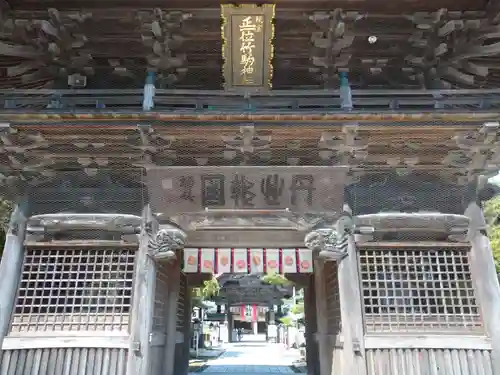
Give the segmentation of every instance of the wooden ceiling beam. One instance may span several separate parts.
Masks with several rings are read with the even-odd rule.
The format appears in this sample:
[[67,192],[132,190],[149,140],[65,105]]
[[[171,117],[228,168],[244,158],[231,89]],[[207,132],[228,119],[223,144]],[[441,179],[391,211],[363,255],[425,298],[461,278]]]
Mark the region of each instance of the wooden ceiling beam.
[[492,56],[500,53],[500,44],[483,45],[484,41],[491,39],[488,34],[495,36],[497,29],[487,20],[486,15],[479,15],[484,18],[474,19],[454,19],[455,14],[451,14],[445,10],[441,10],[431,15],[417,15],[412,18],[417,30],[410,39],[418,52],[407,57],[407,61],[421,70],[421,80],[423,85],[430,88],[474,87],[484,82],[490,71],[487,67],[469,61],[470,59],[481,56]]
[[187,69],[185,65],[186,61],[186,55],[178,52],[184,40],[180,33],[183,22],[191,17],[191,14],[179,11],[165,12],[159,8],[153,10],[154,18],[152,22],[141,17],[141,38],[145,46],[151,48],[151,53],[147,55],[146,59],[148,63],[148,70],[157,72],[159,76],[157,78],[161,80],[162,84],[169,86],[178,81],[182,75],[186,75]]
[[[428,0],[424,1],[407,3],[391,3],[389,4],[385,1],[379,1],[361,0],[354,3],[348,0],[334,0],[333,5],[347,9],[352,9],[358,11],[371,11],[378,12],[382,11],[392,14],[398,14],[411,11],[431,11],[438,7],[442,7],[451,10],[467,10],[476,11],[484,9],[484,3],[473,0],[442,0],[432,1]],[[87,8],[105,9],[108,8],[132,8],[137,7],[137,2],[130,0],[87,0],[83,1],[75,0],[71,1],[65,0],[47,0],[41,5],[39,1],[33,0],[12,0],[15,7],[28,10],[42,9],[48,6],[57,7],[62,9]],[[329,9],[332,5],[332,0],[275,0],[278,9]],[[169,7],[173,9],[194,9],[213,8],[218,9],[220,2],[214,2],[210,0],[176,0],[168,3]],[[146,8],[152,8],[161,6],[166,3],[158,0],[146,0],[141,3],[141,7]],[[243,1],[243,3],[250,3],[253,1]],[[228,3],[228,1],[224,1],[221,3]]]
[[[316,87],[321,80],[325,84],[336,88],[338,70],[349,70],[353,87],[414,87],[418,85],[429,87],[432,82],[444,87],[498,86],[496,60],[500,60],[499,26],[483,11],[468,12],[460,11],[416,12],[408,16],[386,12],[363,13],[354,11],[346,12],[339,8],[333,11],[311,11],[305,8],[283,9],[278,7],[276,16],[275,63],[274,87]],[[115,78],[136,87],[142,85],[145,64],[165,80],[166,85],[218,88],[221,82],[220,8],[203,9],[197,8],[189,11],[118,9],[93,9],[87,12],[52,10],[48,12],[19,11],[18,6],[12,14],[17,18],[6,23],[6,37],[0,43],[0,65],[5,67],[8,79],[1,82],[2,87],[28,87],[59,79],[63,82],[67,75],[76,72],[88,76],[96,72],[105,76],[111,73],[129,79]],[[366,41],[372,34],[377,37],[376,43],[370,44]],[[414,33],[409,39],[408,34],[413,26]],[[315,46],[311,52],[309,46],[311,40]],[[187,75],[189,69],[196,74]],[[41,35],[33,35],[33,29]],[[95,80],[102,81],[102,75]]]
[[346,23],[347,20],[357,20],[363,17],[357,13],[346,13],[341,9],[336,9],[329,12],[315,12],[309,17],[313,22],[317,24],[321,31],[312,33],[311,40],[316,50],[313,50],[311,58],[313,65],[317,68],[326,87],[332,87],[338,80],[337,76],[339,69],[348,65],[352,55],[348,53],[343,53],[344,50],[351,46],[354,41],[355,35]]

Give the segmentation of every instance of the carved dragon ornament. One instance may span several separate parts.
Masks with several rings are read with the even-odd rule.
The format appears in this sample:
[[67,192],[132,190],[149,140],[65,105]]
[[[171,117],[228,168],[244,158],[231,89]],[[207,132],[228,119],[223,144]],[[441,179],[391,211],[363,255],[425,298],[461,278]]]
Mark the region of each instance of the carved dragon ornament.
[[349,214],[343,214],[337,221],[334,226],[331,227],[319,228],[307,234],[304,240],[305,246],[315,252],[321,258],[339,261],[345,258],[348,254],[348,238],[354,231],[354,226],[352,218]]
[[187,238],[186,233],[180,229],[172,226],[167,228],[162,228],[152,236],[151,234],[148,246],[148,251],[150,256],[156,260],[176,261],[177,257],[177,252],[184,248]]

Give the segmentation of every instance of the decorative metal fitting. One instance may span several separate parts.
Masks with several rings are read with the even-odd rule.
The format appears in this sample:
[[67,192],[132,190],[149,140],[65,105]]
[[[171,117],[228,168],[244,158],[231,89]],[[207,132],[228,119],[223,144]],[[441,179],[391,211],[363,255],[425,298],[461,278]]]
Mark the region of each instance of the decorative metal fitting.
[[161,228],[149,241],[149,254],[156,260],[160,260],[173,261],[177,259],[177,251],[183,249],[187,239],[186,233],[177,227]]
[[344,213],[337,221],[333,227],[327,228],[319,228],[307,234],[304,240],[305,246],[313,251],[317,252],[319,258],[340,261],[348,255],[348,243],[349,235],[353,234],[354,230],[354,225],[351,215]]

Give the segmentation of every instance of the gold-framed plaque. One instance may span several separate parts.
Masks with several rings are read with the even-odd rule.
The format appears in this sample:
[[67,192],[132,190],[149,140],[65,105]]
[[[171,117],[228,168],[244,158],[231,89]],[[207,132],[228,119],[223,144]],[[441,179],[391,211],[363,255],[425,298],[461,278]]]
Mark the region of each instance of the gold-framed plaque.
[[275,4],[258,5],[254,4],[235,5],[229,4],[221,5],[222,33],[223,46],[222,50],[224,62],[223,73],[225,82],[224,87],[228,91],[257,92],[268,91],[271,87],[273,69],[272,65],[273,51],[274,26]]

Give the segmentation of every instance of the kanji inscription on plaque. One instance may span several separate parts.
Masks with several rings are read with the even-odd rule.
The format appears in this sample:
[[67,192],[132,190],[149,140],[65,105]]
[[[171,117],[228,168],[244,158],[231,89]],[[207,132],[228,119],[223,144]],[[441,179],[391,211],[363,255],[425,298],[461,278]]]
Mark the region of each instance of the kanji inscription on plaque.
[[273,69],[271,64],[273,48],[272,44],[273,36],[275,4],[242,4],[238,5],[224,4],[221,8],[221,16],[223,21],[222,30],[224,67],[223,65],[224,84],[225,90],[256,91],[262,91],[270,89]]
[[165,169],[160,168],[149,170],[147,177],[152,200],[163,206],[168,205],[164,210],[180,212],[198,212],[208,209],[287,209],[294,211],[311,212],[318,211],[322,212],[337,211],[337,207],[343,199],[343,188],[342,181],[346,174],[344,168],[320,167],[275,167],[271,168],[253,167],[204,167],[172,168]]

